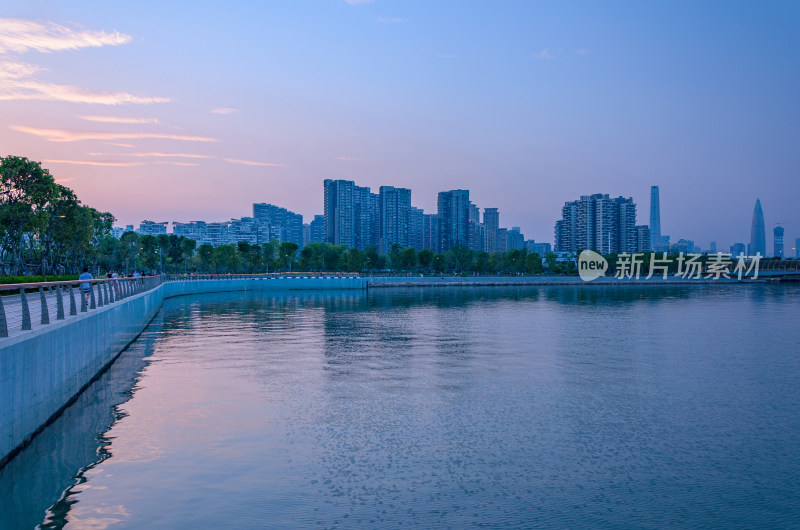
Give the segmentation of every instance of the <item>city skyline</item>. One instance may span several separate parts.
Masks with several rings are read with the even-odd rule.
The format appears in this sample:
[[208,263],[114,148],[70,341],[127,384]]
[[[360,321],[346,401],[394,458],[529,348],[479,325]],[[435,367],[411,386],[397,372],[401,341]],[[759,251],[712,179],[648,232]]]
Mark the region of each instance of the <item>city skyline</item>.
[[[265,203],[252,203],[253,216],[222,220],[162,221],[142,220],[138,229],[133,223],[125,226],[140,233],[152,234],[167,233],[167,225],[172,225],[172,233],[215,244],[240,241],[263,242],[273,239],[296,242],[300,247],[309,242],[327,242],[365,250],[370,244],[385,254],[394,243],[415,248],[446,249],[451,247],[450,238],[475,250],[518,248],[533,243],[551,245],[556,252],[573,253],[583,248],[607,252],[677,251],[688,252],[702,251],[713,253],[728,246],[732,255],[741,253],[792,258],[800,248],[796,246],[783,250],[783,239],[769,251],[766,246],[763,209],[758,198],[752,215],[750,243],[735,242],[720,244],[714,239],[707,244],[679,236],[671,240],[669,235],[660,235],[661,243],[653,238],[652,224],[660,228],[660,209],[659,186],[650,187],[650,225],[637,225],[637,205],[632,197],[609,198],[609,194],[582,195],[578,201],[567,201],[561,210],[561,220],[556,220],[553,240],[526,239],[520,227],[504,228],[499,226],[499,207],[479,207],[469,199],[469,190],[457,189],[438,193],[436,214],[411,205],[411,189],[382,185],[376,194],[368,187],[357,185],[354,181],[326,179],[323,183],[323,214],[314,214],[305,224],[303,216],[279,206]],[[265,217],[257,212],[259,208],[267,208],[297,220],[289,232],[285,232],[284,221],[277,223],[278,235],[268,231],[274,214]],[[445,228],[450,222],[440,212],[448,210],[453,200],[461,203],[451,216],[464,218],[460,236],[447,235],[453,228]],[[756,252],[751,252],[755,233],[763,234]],[[215,237],[206,236],[206,225],[215,229]],[[774,223],[774,231],[784,233],[783,223]],[[122,227],[114,228],[115,237],[121,236]],[[521,238],[512,245],[508,236]],[[258,225],[264,222],[268,232]],[[606,229],[601,226],[607,216]],[[344,210],[336,205],[343,202]]]
[[484,204],[499,206],[506,221],[537,241],[552,241],[552,226],[564,201],[589,193],[632,196],[647,220],[645,201],[652,185],[660,184],[661,232],[723,247],[748,240],[746,212],[760,196],[768,226],[784,221],[789,238],[800,228],[793,204],[800,191],[796,143],[799,108],[792,103],[798,90],[798,6],[788,2],[761,6],[731,2],[722,9],[690,3],[628,4],[611,10],[585,2],[580,9],[515,2],[494,3],[341,2],[318,3],[244,3],[226,8],[143,2],[132,5],[68,3],[9,3],[0,22],[0,139],[6,152],[39,160],[88,205],[112,212],[123,226],[144,219],[228,219],[242,215],[255,200],[280,205],[309,219],[320,212],[316,185],[325,178],[354,180],[375,190],[386,184],[414,190],[418,207],[435,212],[440,190],[466,188]]

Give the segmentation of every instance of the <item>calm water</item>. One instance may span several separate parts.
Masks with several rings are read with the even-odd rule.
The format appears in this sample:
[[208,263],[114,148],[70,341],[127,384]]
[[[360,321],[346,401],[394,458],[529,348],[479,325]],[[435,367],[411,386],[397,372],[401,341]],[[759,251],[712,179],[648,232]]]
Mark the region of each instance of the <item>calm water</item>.
[[800,287],[764,286],[587,287],[391,290],[362,293],[259,295],[238,293],[171,299],[137,342],[53,424],[0,473],[0,528],[100,528],[425,527],[594,527],[599,528],[800,527]]

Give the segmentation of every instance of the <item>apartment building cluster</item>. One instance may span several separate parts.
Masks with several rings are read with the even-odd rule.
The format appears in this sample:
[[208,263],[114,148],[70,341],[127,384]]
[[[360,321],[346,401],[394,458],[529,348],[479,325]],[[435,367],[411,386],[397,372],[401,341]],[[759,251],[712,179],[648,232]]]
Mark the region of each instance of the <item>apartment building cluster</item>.
[[245,217],[223,222],[215,222],[195,221],[183,223],[179,222],[173,222],[173,234],[196,240],[198,245],[207,244],[217,246],[245,241],[251,244],[262,244],[274,239],[280,242],[293,242],[302,248],[304,240],[303,216],[281,207],[265,203],[253,204],[253,217]]
[[566,202],[562,208],[562,218],[555,223],[555,252],[575,253],[580,250],[589,249],[605,254],[642,252],[651,250],[650,231],[648,225],[636,225],[636,205],[631,198],[618,197],[613,199],[607,194],[584,195],[577,201]]
[[411,204],[411,189],[382,185],[375,194],[369,188],[356,185],[354,181],[326,179],[324,183],[324,215],[315,217],[309,228],[310,242],[321,241],[365,250],[369,246],[374,245],[382,253],[389,252],[395,244],[402,248],[429,249],[435,252],[444,252],[458,245],[463,245],[473,250],[492,252],[526,248],[526,242],[519,228],[508,229],[499,227],[499,212],[497,208],[485,208],[482,217],[479,207],[470,201],[469,190],[462,189],[439,192],[437,203],[437,213],[427,213]]

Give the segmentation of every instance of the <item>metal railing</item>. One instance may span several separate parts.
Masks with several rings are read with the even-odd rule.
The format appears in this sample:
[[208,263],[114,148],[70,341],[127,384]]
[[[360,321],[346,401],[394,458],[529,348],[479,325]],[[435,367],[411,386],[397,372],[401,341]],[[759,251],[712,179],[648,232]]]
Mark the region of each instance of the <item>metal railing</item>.
[[14,284],[0,284],[0,338],[7,337],[11,333],[31,330],[39,326],[49,325],[53,319],[57,321],[99,309],[152,289],[164,282],[162,276],[148,276],[107,279],[77,280]]
[[53,320],[57,321],[108,306],[130,297],[152,289],[166,281],[190,281],[236,279],[321,278],[347,278],[358,277],[359,273],[284,272],[280,273],[250,274],[196,274],[131,277],[108,279],[77,280],[13,284],[0,284],[0,338],[8,337],[12,334],[31,330],[40,326],[49,325]]

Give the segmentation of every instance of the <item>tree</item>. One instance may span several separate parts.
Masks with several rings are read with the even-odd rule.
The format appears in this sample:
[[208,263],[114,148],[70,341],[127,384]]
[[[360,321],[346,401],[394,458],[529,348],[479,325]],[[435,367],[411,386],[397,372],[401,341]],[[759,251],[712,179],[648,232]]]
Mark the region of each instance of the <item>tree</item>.
[[450,251],[454,268],[460,272],[471,268],[473,253],[468,247],[462,244],[458,244],[453,246]]
[[377,270],[383,268],[379,266],[379,256],[376,245],[369,245],[366,249],[365,257],[366,261],[366,265],[369,270]]
[[364,266],[365,260],[364,253],[356,248],[350,248],[346,255],[346,266],[348,271],[353,272],[358,272],[362,270]]
[[237,250],[236,246],[232,244],[227,244],[218,246],[213,249],[213,258],[215,266],[215,270],[218,272],[235,272],[239,269],[241,262],[241,257]]
[[134,232],[130,231],[124,233],[121,237],[118,249],[120,260],[124,264],[124,268],[126,273],[134,269],[138,260],[138,255],[140,250],[139,235]]
[[542,260],[538,253],[531,253],[526,256],[526,266],[527,272],[535,274],[540,274],[543,270],[542,264]]
[[418,259],[416,251],[413,247],[407,247],[401,251],[400,256],[400,262],[402,269],[407,270],[411,270],[415,268],[417,264],[417,259]]
[[401,246],[397,243],[393,243],[389,254],[389,258],[392,270],[398,271],[401,270],[402,266],[401,259]]
[[12,275],[27,270],[23,254],[23,246],[25,242],[37,244],[48,225],[49,214],[47,209],[51,202],[58,198],[59,192],[53,178],[47,169],[43,169],[40,164],[19,156],[8,156],[0,159],[0,231],[2,231],[2,250],[12,255]]
[[214,247],[209,244],[202,244],[198,249],[197,255],[200,261],[202,267],[206,272],[210,272],[214,270],[215,263],[214,258]]
[[553,252],[549,252],[545,254],[545,258],[546,266],[549,271],[553,272],[557,270],[557,257]]
[[287,269],[291,272],[294,259],[294,254],[299,248],[297,244],[292,242],[281,242],[279,249],[279,254],[283,268]]
[[424,249],[419,252],[417,256],[419,265],[425,270],[429,270],[433,259],[433,254],[432,250],[428,249]]
[[271,266],[276,269],[276,261],[275,261],[278,249],[279,244],[276,239],[272,239],[268,242],[263,244],[261,248],[262,253],[266,272],[269,273]]
[[484,273],[488,270],[490,257],[489,253],[485,252],[479,252],[476,258],[475,263],[475,270],[480,273]]
[[442,273],[445,269],[447,265],[447,255],[439,253],[433,256],[432,265],[434,270],[438,273]]

